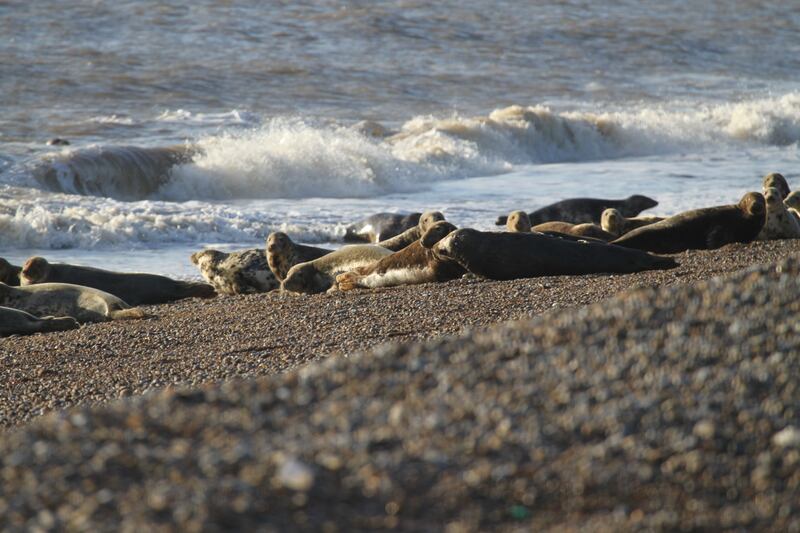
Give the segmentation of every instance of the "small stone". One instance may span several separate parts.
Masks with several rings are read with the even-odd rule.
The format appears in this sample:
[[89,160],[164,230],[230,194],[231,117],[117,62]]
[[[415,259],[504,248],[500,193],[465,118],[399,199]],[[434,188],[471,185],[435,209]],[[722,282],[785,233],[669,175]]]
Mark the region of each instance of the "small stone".
[[779,447],[785,448],[786,447],[800,447],[800,430],[793,426],[789,426],[774,435],[772,439],[773,444]]
[[314,480],[314,475],[311,469],[299,460],[292,458],[288,458],[281,466],[278,471],[278,479],[283,486],[292,490],[299,491],[307,491],[313,486]]

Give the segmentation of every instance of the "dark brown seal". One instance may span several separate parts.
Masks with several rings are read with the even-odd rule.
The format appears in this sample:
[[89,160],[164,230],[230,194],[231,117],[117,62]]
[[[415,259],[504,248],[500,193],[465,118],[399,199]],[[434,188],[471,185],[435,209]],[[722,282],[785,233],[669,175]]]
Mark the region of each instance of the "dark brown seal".
[[536,233],[482,232],[472,229],[460,229],[450,234],[435,245],[432,249],[437,256],[455,261],[470,272],[492,279],[502,280],[555,275],[573,275],[599,273],[627,273],[658,269],[666,269],[678,266],[673,258],[655,256],[648,253],[593,241],[577,241]]
[[266,243],[266,256],[269,267],[276,279],[280,282],[285,279],[289,271],[294,265],[305,262],[311,261],[332,252],[333,250],[304,245],[293,242],[289,236],[282,232],[273,232],[268,237]]
[[423,213],[412,213],[407,215],[392,213],[377,213],[366,218],[347,227],[344,239],[345,242],[357,242],[376,243],[391,238],[400,234],[409,229],[417,226]]
[[377,244],[392,251],[398,251],[419,240],[430,227],[437,222],[446,220],[441,212],[435,211],[430,211],[422,214],[416,227],[411,228],[396,236],[379,242]]
[[677,253],[690,249],[713,249],[735,242],[744,243],[754,241],[766,222],[766,201],[760,193],[751,192],[744,195],[738,204],[728,205],[692,210],[667,218],[662,221],[633,230],[611,243],[613,244],[658,253]]
[[104,270],[96,268],[66,264],[50,263],[41,257],[31,257],[24,263],[20,276],[22,286],[46,283],[63,283],[94,288],[111,294],[134,306],[164,303],[190,297],[208,298],[216,295],[212,286],[205,283],[181,281],[158,275],[142,273],[123,273]]
[[776,188],[780,195],[782,201],[791,193],[788,183],[783,175],[779,173],[770,173],[763,178],[762,185],[762,191],[765,192],[770,188]]
[[[618,209],[625,217],[636,217],[640,212],[658,205],[657,201],[646,196],[640,195],[633,195],[625,199],[620,200],[608,199],[580,198],[566,199],[541,208],[528,214],[532,225],[538,225],[546,222],[557,221],[567,222],[575,224],[586,223],[598,223],[604,210],[608,208]],[[496,225],[505,225],[507,221],[507,216],[501,216],[496,220]]]
[[20,286],[20,280],[19,275],[21,271],[21,267],[11,264],[6,260],[0,257],[0,281],[10,286]]
[[457,228],[447,221],[439,221],[428,228],[422,238],[398,251],[381,259],[376,263],[341,274],[336,279],[339,290],[351,290],[359,287],[372,288],[446,281],[460,278],[466,271],[456,262],[437,256],[431,248],[438,242]]

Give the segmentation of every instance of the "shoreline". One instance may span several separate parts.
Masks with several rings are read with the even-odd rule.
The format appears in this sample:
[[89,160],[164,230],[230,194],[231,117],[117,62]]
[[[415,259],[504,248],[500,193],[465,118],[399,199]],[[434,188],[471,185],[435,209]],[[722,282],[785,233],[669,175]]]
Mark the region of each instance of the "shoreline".
[[551,311],[594,303],[635,287],[683,284],[729,275],[752,265],[773,262],[800,252],[800,240],[760,242],[730,245],[718,250],[686,252],[675,256],[681,264],[677,269],[633,274],[543,277],[501,282],[464,279],[451,282],[308,296],[297,296],[272,293],[187,300],[146,308],[152,319],[91,324],[74,331],[0,339],[0,430],[20,425],[45,413],[74,406],[108,401],[174,385],[197,385],[235,378],[249,378],[289,371],[321,358],[370,349],[385,343],[427,340],[484,328],[504,322],[528,319]]

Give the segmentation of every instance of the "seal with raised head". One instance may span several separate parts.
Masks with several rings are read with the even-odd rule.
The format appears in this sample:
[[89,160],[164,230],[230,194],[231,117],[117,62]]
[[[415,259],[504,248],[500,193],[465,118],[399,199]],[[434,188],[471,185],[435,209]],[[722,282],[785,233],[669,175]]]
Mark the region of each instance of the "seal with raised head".
[[83,286],[61,283],[46,283],[17,287],[13,287],[0,283],[0,305],[24,311],[37,316],[69,316],[81,323],[143,318],[148,317],[141,309],[132,307],[118,297],[100,290]]
[[599,225],[592,223],[573,224],[566,222],[547,222],[542,224],[538,224],[532,228],[532,231],[543,233],[556,233],[578,237],[587,237],[600,240],[607,242],[614,240],[615,236],[603,230]]
[[0,307],[0,337],[12,335],[23,335],[48,332],[63,331],[78,328],[79,324],[73,317],[46,317],[38,318],[24,311],[7,307]]
[[19,286],[20,282],[19,275],[21,271],[21,267],[11,264],[3,258],[0,258],[0,282],[5,283],[11,286]]
[[606,232],[614,236],[615,238],[623,235],[631,230],[664,220],[664,217],[651,216],[627,217],[623,216],[617,209],[610,208],[603,211],[601,218],[601,228]]
[[378,242],[377,244],[392,251],[398,251],[419,240],[426,231],[434,224],[445,219],[443,213],[436,211],[429,211],[422,214],[420,218],[417,226],[413,227],[394,237]]
[[221,294],[247,294],[268,292],[280,288],[280,283],[270,269],[264,249],[249,249],[227,253],[210,249],[193,253],[190,257],[192,263],[197,266],[205,280],[213,286],[216,291]]
[[673,258],[656,256],[637,250],[633,250],[596,241],[577,241],[539,233],[495,232],[483,232],[472,229],[460,229],[451,233],[432,247],[434,252],[439,257],[456,261],[469,272],[492,279],[501,280],[558,275],[574,275],[600,273],[629,273],[647,270],[672,268],[678,265]]
[[507,216],[506,227],[507,232],[516,232],[527,233],[532,231],[532,228],[529,216],[525,211],[517,210],[512,212]]
[[[580,198],[566,199],[541,208],[528,214],[532,226],[553,221],[569,222],[574,224],[599,222],[603,211],[608,208],[617,208],[625,217],[633,217],[645,210],[656,206],[659,202],[646,196],[640,195],[633,195],[625,199],[620,200],[608,199]],[[496,225],[505,225],[507,221],[507,216],[501,216],[496,220]]]
[[763,178],[762,185],[762,192],[766,193],[767,189],[771,188],[775,188],[777,189],[782,200],[786,199],[791,192],[788,183],[783,175],[779,173],[770,173]]
[[292,267],[283,281],[281,287],[283,291],[310,294],[324,292],[333,287],[337,275],[370,265],[391,254],[391,251],[380,246],[364,244],[366,245],[348,245],[313,261],[298,264]]
[[283,281],[291,268],[296,264],[311,261],[334,251],[332,250],[294,243],[287,234],[282,232],[272,232],[268,237],[266,243],[266,255],[268,264],[271,270],[278,282]]
[[759,240],[794,239],[800,238],[800,224],[792,213],[790,213],[781,197],[780,191],[774,187],[770,187],[765,190],[766,209],[767,211],[766,220],[757,238]]
[[374,214],[368,217],[347,227],[344,239],[345,242],[359,242],[376,243],[393,237],[400,234],[405,231],[418,225],[422,213],[412,213],[406,215],[386,212]]
[[429,227],[421,239],[390,255],[383,258],[371,265],[338,275],[336,281],[339,289],[344,291],[359,288],[373,288],[447,281],[460,278],[466,271],[456,262],[438,257],[431,249],[435,244],[458,228],[446,221],[439,221]]
[[800,224],[800,191],[792,191],[784,200],[784,204],[788,210],[795,218]]
[[754,240],[764,226],[766,215],[766,201],[761,193],[751,192],[744,195],[738,204],[719,206],[688,211],[668,218],[662,221],[633,230],[612,242],[611,244],[658,253],[678,253],[690,249],[715,249],[734,242],[746,243]]
[[205,283],[174,280],[165,276],[143,273],[126,273],[110,271],[91,267],[49,262],[41,257],[31,257],[25,263],[20,274],[20,280],[22,286],[46,283],[64,283],[94,288],[116,296],[132,306],[158,304],[191,297],[208,298],[217,296],[212,285]]

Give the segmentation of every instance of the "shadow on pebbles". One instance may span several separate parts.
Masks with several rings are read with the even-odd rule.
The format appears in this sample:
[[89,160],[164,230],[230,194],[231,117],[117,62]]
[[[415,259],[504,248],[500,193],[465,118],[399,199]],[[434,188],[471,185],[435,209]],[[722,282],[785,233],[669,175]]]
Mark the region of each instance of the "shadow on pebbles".
[[496,529],[519,530],[745,529],[799,531],[800,521],[800,260],[792,259],[692,285],[638,289],[589,306],[436,341],[386,346],[346,357],[331,358],[290,373],[188,389],[171,389],[135,398],[48,415],[4,435],[0,444],[0,518],[3,529],[207,529],[350,531],[377,528],[460,531]]

